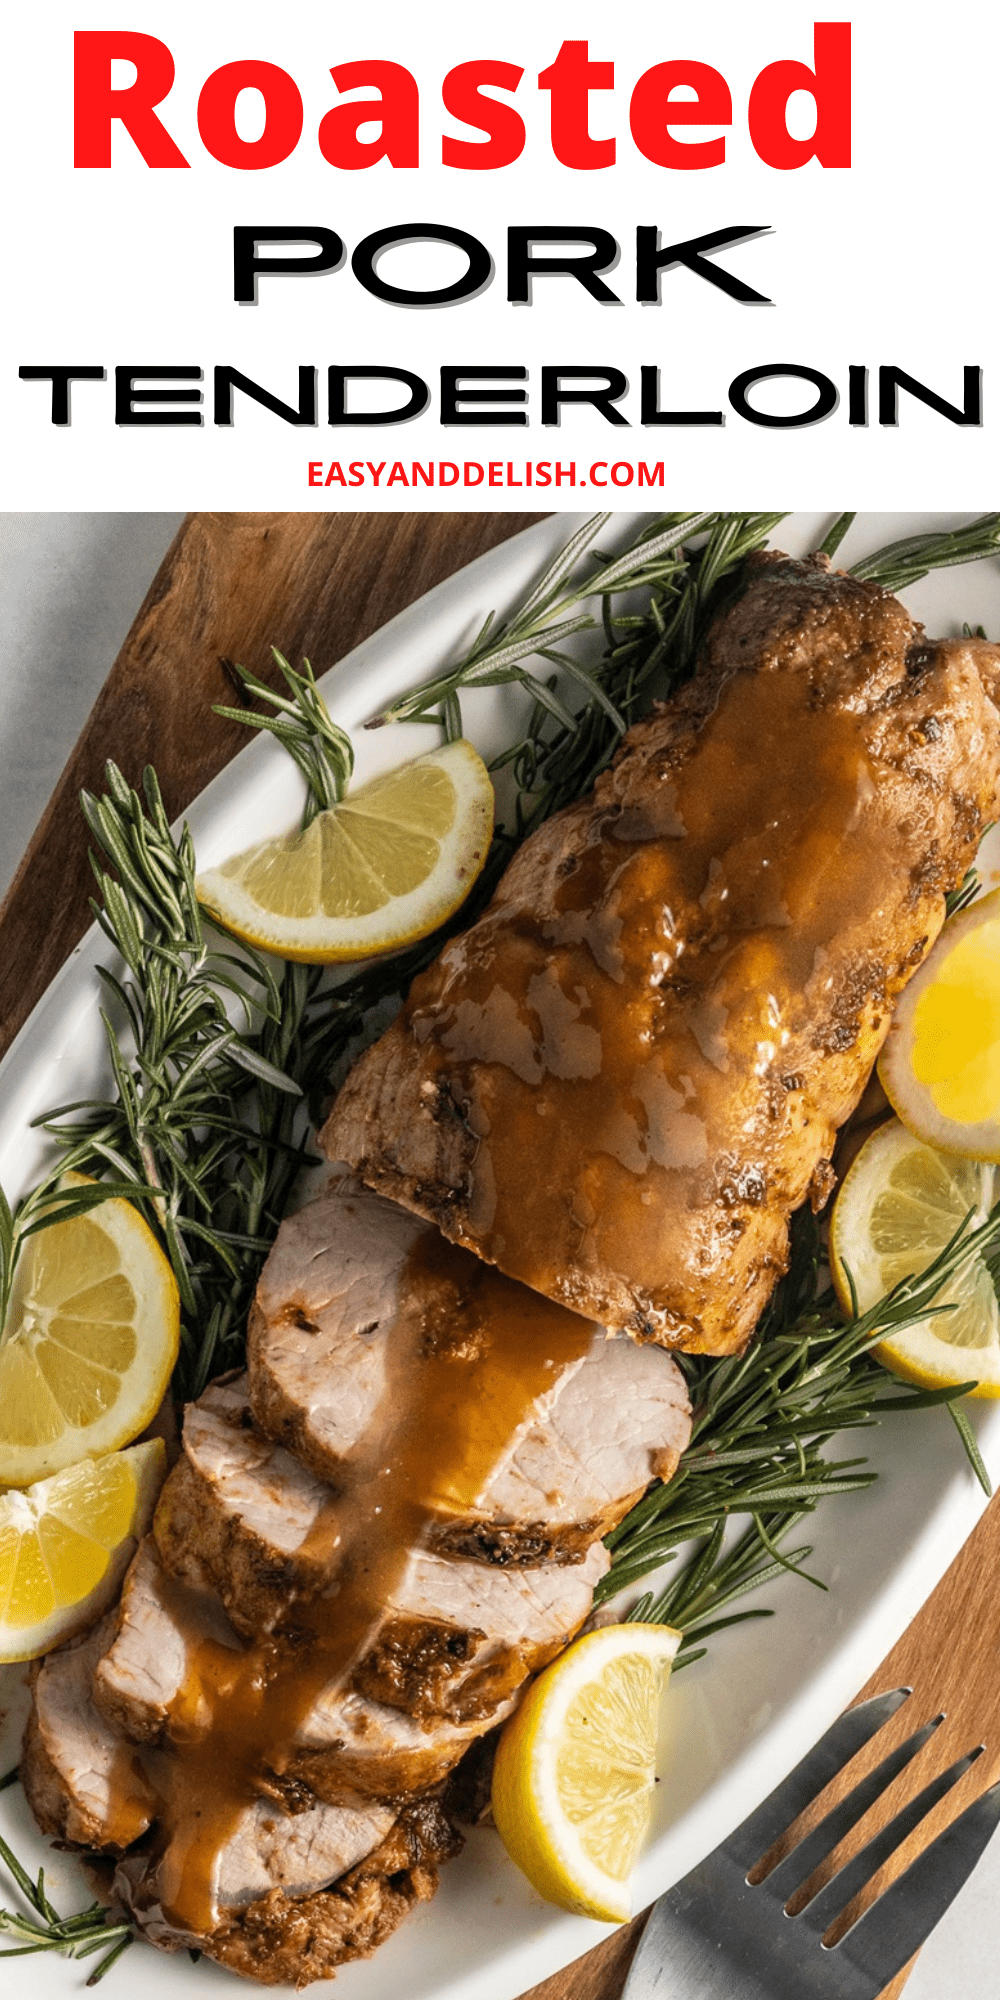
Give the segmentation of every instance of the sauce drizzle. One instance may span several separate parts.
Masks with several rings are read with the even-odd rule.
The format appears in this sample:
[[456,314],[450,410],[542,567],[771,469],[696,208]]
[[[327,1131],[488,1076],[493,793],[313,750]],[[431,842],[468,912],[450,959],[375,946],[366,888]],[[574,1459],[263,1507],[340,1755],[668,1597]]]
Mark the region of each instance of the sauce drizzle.
[[[634,1322],[599,1290],[609,1320],[691,1345],[702,1299],[723,1317],[765,1252],[765,1210],[788,1212],[806,1191],[792,1182],[810,1147],[795,1143],[806,1109],[785,1075],[804,1067],[786,1055],[793,1041],[810,1052],[853,978],[862,1006],[877,987],[886,893],[909,889],[911,865],[896,802],[879,789],[865,740],[870,718],[816,698],[807,673],[766,667],[730,676],[692,744],[655,718],[591,797],[552,821],[523,851],[491,909],[415,981],[402,1019],[422,1078],[435,1085],[442,1116],[453,1103],[478,1143],[464,1150],[454,1232],[513,1276],[581,1310],[595,1310],[588,1274],[612,1273],[637,1304]],[[771,1251],[780,1258],[783,1218]]]
[[511,1439],[567,1363],[584,1358],[595,1336],[592,1323],[521,1287],[428,1229],[418,1236],[407,1261],[385,1393],[368,1433],[347,1463],[342,1489],[316,1521],[301,1554],[323,1564],[324,1586],[313,1595],[294,1598],[280,1627],[243,1651],[202,1636],[190,1649],[187,1681],[171,1706],[168,1748],[139,1754],[160,1802],[154,1859],[138,1901],[157,1905],[172,1928],[206,1936],[218,1925],[218,1857],[245,1814],[289,1765],[300,1725],[322,1693],[345,1683],[385,1614],[412,1550],[421,1543],[436,1516],[472,1506]]

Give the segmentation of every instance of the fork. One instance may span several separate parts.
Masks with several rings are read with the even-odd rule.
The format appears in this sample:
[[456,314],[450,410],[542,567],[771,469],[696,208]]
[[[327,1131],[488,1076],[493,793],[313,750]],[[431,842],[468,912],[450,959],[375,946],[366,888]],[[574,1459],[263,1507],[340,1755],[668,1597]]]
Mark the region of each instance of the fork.
[[963,1756],[915,1797],[793,1915],[786,1909],[791,1899],[928,1740],[944,1717],[939,1715],[892,1752],[759,1880],[750,1880],[783,1833],[902,1705],[911,1691],[905,1688],[870,1699],[842,1715],[794,1770],[726,1840],[654,1905],[622,1993],[622,2000],[766,2000],[874,2000],[928,1936],[974,1868],[1000,1819],[1000,1781],[976,1799],[832,1945],[823,1944],[824,1937],[877,1871],[974,1762],[982,1746]]

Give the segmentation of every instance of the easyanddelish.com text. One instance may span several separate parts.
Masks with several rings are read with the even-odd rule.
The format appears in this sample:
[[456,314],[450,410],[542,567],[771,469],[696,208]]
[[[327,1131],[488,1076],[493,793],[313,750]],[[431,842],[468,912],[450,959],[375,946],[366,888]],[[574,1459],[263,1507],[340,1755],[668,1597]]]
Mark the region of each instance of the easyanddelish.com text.
[[493,488],[614,487],[664,488],[665,462],[594,461],[589,465],[575,461],[477,461],[415,460],[370,462],[308,461],[307,484],[311,487],[348,487],[355,488],[488,486]]

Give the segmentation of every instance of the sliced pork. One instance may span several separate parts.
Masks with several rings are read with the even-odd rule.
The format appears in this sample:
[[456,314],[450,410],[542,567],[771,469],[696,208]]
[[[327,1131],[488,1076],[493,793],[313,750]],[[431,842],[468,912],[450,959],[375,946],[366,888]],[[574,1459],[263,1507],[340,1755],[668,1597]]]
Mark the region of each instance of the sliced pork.
[[[422,1720],[441,1716],[458,1724],[492,1716],[529,1674],[560,1650],[588,1616],[595,1584],[608,1568],[607,1551],[597,1543],[582,1565],[501,1571],[416,1551],[406,1567],[396,1603],[387,1606],[381,1629],[372,1632],[349,1678],[353,1690]],[[165,1574],[152,1540],[146,1541],[136,1557],[123,1590],[116,1633],[94,1673],[95,1698],[103,1714],[136,1741],[158,1741],[183,1701],[185,1723],[197,1723],[198,1659],[243,1649],[192,1550],[184,1579]],[[320,1712],[330,1715],[330,1698],[324,1689],[302,1724],[304,1740],[316,1745]]]
[[[103,1633],[103,1647],[91,1666],[97,1722],[132,1742],[161,1746],[189,1734],[204,1722],[204,1693],[227,1667],[226,1653],[235,1667],[246,1651],[211,1589],[180,1583],[165,1573],[152,1543],[145,1543],[129,1575],[117,1628]],[[321,1692],[297,1729],[295,1742],[280,1765],[261,1775],[268,1797],[290,1798],[304,1785],[319,1800],[335,1803],[360,1797],[401,1798],[429,1789],[446,1775],[484,1725],[480,1715],[459,1723],[438,1715],[422,1723],[411,1714],[337,1685]],[[489,1712],[490,1725],[504,1720],[512,1705],[508,1699]]]
[[148,1937],[170,1948],[190,1943],[258,1979],[310,1978],[372,1948],[435,1883],[437,1865],[457,1844],[435,1796],[472,1742],[506,1718],[526,1677],[560,1651],[584,1622],[609,1559],[600,1537],[653,1477],[670,1475],[689,1432],[689,1411],[680,1372],[665,1353],[620,1340],[514,1284],[368,1192],[343,1183],[281,1229],[255,1307],[250,1376],[216,1382],[186,1414],[182,1453],[126,1578],[118,1610],[85,1645],[55,1656],[39,1670],[25,1776],[41,1822],[61,1837],[119,1855],[115,1889]]
[[[462,1841],[434,1799],[422,1799],[397,1811],[383,1803],[323,1806],[301,1787],[263,1797],[248,1807],[218,1852],[214,1871],[220,1918],[211,1934],[185,1932],[169,1923],[160,1904],[175,1859],[170,1852],[139,1844],[164,1803],[156,1786],[171,1784],[169,1764],[162,1755],[143,1756],[96,1708],[89,1692],[93,1668],[113,1636],[114,1620],[108,1617],[87,1637],[43,1660],[34,1675],[34,1705],[20,1768],[25,1792],[42,1830],[67,1844],[121,1855],[114,1891],[152,1941],[171,1949],[195,1945],[233,1969],[265,1983],[302,1983],[304,1978],[328,1976],[344,1961],[369,1954],[437,1884],[437,1866],[459,1849]],[[384,1711],[384,1727],[412,1737],[421,1732],[394,1711]],[[374,1708],[353,1697],[354,1711],[377,1724]],[[449,1769],[463,1745],[448,1746]],[[425,1773],[418,1784],[401,1783],[400,1790],[420,1790]]]
[[[691,1428],[687,1392],[674,1362],[660,1350],[597,1336],[580,1363],[562,1370],[545,1407],[522,1425],[474,1511],[457,1517],[445,1506],[427,1532],[430,1547],[495,1563],[536,1565],[543,1560],[576,1561],[620,1520],[654,1477],[670,1477]],[[283,1616],[292,1593],[318,1588],[327,1567],[321,1524],[335,1509],[336,1491],[259,1431],[250,1409],[245,1376],[214,1384],[185,1414],[183,1460],[171,1477],[156,1514],[155,1533],[169,1568],[172,1552],[197,1547],[238,1628],[255,1631]],[[264,1334],[257,1351],[258,1369],[268,1350]]]
[[[475,1393],[477,1350],[509,1342],[510,1358],[499,1371],[488,1352],[489,1388],[465,1415],[471,1446],[484,1470],[483,1484],[471,1489],[461,1459],[435,1494],[431,1545],[498,1562],[536,1562],[551,1555],[573,1559],[611,1528],[654,1476],[670,1477],[689,1434],[689,1404],[683,1379],[666,1357],[644,1356],[507,1280],[392,1205],[344,1181],[283,1225],[259,1284],[249,1341],[249,1402],[261,1429],[298,1460],[264,1460],[236,1392],[217,1391],[187,1414],[185,1449],[197,1483],[190,1502],[241,1516],[252,1539],[254,1498],[279,1478],[287,1521],[283,1553],[292,1553],[300,1527],[306,1540],[324,1501],[300,1469],[304,1465],[337,1491],[350,1475],[352,1456],[385,1401],[450,1348]],[[522,1395],[525,1350],[538,1356],[533,1394]],[[497,1436],[485,1452],[481,1432],[493,1421]]]

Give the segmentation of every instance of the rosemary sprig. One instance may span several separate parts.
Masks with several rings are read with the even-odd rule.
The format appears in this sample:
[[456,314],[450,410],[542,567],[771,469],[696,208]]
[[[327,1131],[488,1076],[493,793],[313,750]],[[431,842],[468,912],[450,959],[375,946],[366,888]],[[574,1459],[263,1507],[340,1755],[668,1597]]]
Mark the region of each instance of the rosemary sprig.
[[[572,734],[579,727],[579,713],[569,708],[553,684],[530,673],[525,664],[531,658],[550,659],[586,696],[584,712],[597,708],[620,736],[627,717],[607,688],[608,669],[596,674],[560,649],[564,641],[575,634],[604,628],[610,652],[617,653],[623,641],[629,653],[654,634],[668,640],[696,621],[698,605],[751,546],[759,546],[782,515],[674,514],[654,518],[617,557],[605,557],[591,547],[610,515],[595,515],[572,536],[521,604],[505,621],[490,613],[469,650],[456,665],[438,673],[371,719],[369,728],[404,719],[434,720],[452,737],[461,733],[461,691],[517,682],[530,694],[534,704]],[[636,618],[616,617],[612,608],[617,597],[638,589],[650,594],[650,608]],[[684,546],[694,538],[707,535],[710,541],[700,582]],[[601,616],[581,607],[600,598]]]
[[[103,798],[83,797],[83,808],[99,851],[93,865],[101,897],[93,905],[99,923],[122,957],[123,972],[100,971],[107,1003],[102,1011],[114,1095],[64,1106],[40,1121],[56,1142],[60,1156],[50,1176],[13,1217],[14,1240],[24,1239],[39,1201],[63,1215],[77,1213],[112,1192],[128,1193],[159,1235],[177,1278],[182,1308],[182,1346],[176,1381],[178,1395],[196,1395],[210,1376],[242,1358],[246,1312],[261,1263],[273,1239],[303,1156],[301,1047],[307,1013],[320,979],[311,969],[289,965],[278,970],[253,950],[222,948],[203,924],[195,890],[193,847],[186,829],[176,838],[170,832],[154,773],[147,771],[143,800],[110,764]],[[57,1178],[68,1166],[93,1176],[112,1175],[97,1189],[58,1189]]]
[[[819,1251],[814,1221],[803,1212],[797,1217],[791,1271],[769,1310],[757,1339],[742,1356],[711,1360],[679,1354],[695,1410],[690,1444],[670,1485],[652,1488],[608,1539],[613,1565],[595,1593],[598,1603],[643,1579],[694,1540],[696,1552],[656,1598],[645,1595],[641,1616],[675,1624],[693,1639],[709,1635],[700,1620],[783,1566],[797,1571],[808,1550],[783,1558],[778,1545],[824,1499],[865,1488],[876,1477],[861,1458],[829,1459],[823,1449],[840,1432],[877,1425],[883,1416],[944,1403],[954,1418],[971,1462],[987,1494],[991,1489],[968,1420],[956,1404],[973,1383],[937,1390],[912,1389],[888,1376],[871,1351],[882,1338],[940,1312],[939,1294],[970,1256],[980,1257],[994,1274],[1000,1253],[1000,1202],[985,1223],[974,1229],[967,1220],[924,1274],[901,1282],[866,1312],[845,1324],[831,1289],[815,1295]],[[739,1515],[750,1521],[734,1551],[723,1549],[724,1526]]]
[[321,812],[342,800],[353,772],[354,755],[350,737],[333,721],[317,685],[311,663],[304,659],[301,671],[296,671],[275,647],[271,652],[290,692],[284,697],[241,664],[227,660],[221,663],[239,687],[263,700],[275,714],[255,712],[245,706],[240,709],[216,705],[213,711],[219,716],[272,734],[290,754],[304,777],[307,789],[303,818],[303,830]]
[[888,545],[853,565],[851,573],[860,579],[877,582],[885,589],[894,592],[907,587],[933,570],[979,560],[1000,553],[1000,513],[982,515],[961,529],[919,534]]
[[[454,729],[461,728],[460,694],[494,683],[494,668],[501,679],[519,681],[530,700],[523,735],[492,760],[494,772],[509,766],[516,786],[513,825],[500,831],[507,851],[552,814],[590,789],[611,760],[626,728],[657,695],[663,698],[691,672],[703,630],[738,583],[746,556],[764,545],[781,514],[709,514],[656,520],[619,558],[600,558],[589,546],[608,517],[597,516],[581,530],[535,587],[526,607],[495,631],[490,618],[474,648],[456,668],[421,685],[379,719],[447,720],[440,705],[446,698]],[[602,657],[585,671],[583,704],[569,710],[563,695],[581,684],[581,669],[556,646],[544,620],[568,602],[600,597],[600,619],[587,614],[579,630],[602,628],[606,643]],[[532,656],[550,663],[558,670],[544,680],[526,664]],[[514,631],[519,652],[517,664],[497,664]],[[643,608],[617,602],[621,594],[642,589],[648,601]],[[587,572],[580,578],[566,570],[567,555]],[[697,535],[694,549],[677,537]]]
[[130,1924],[110,1921],[107,1909],[96,1901],[68,1918],[61,1917],[48,1896],[43,1868],[33,1881],[5,1840],[0,1836],[0,1858],[33,1915],[0,1908],[0,1934],[18,1939],[18,1944],[0,1950],[0,1958],[14,1958],[51,1951],[68,1958],[81,1959],[102,1950],[105,1955],[85,1984],[96,1986],[133,1940]]
[[[709,1639],[730,1625],[774,1617],[773,1609],[761,1605],[719,1617],[724,1608],[751,1591],[773,1583],[789,1572],[806,1577],[802,1565],[813,1552],[808,1544],[783,1554],[779,1546],[802,1517],[801,1513],[754,1516],[730,1549],[723,1547],[728,1521],[722,1516],[691,1559],[659,1594],[645,1592],[629,1613],[626,1622],[667,1623],[683,1633],[673,1672],[705,1656]],[[819,1578],[806,1579],[825,1589]]]

